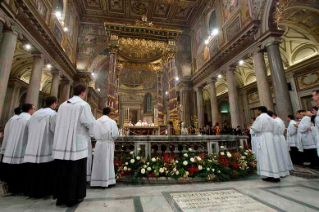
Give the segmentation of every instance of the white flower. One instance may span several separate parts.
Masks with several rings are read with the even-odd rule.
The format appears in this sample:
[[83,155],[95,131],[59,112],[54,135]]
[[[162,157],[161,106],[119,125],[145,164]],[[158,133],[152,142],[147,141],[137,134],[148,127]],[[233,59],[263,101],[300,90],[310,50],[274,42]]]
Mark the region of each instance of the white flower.
[[221,173],[221,171],[219,170],[216,172]]
[[247,158],[244,156],[242,156],[241,159],[243,159],[243,160]]
[[195,162],[195,159],[194,158],[190,158],[191,163],[192,162]]
[[139,151],[141,151],[141,148],[136,149]]
[[138,160],[140,160],[140,157],[138,156],[135,158]]
[[155,162],[157,160],[154,158],[152,158],[152,162]]
[[164,166],[164,170],[167,170],[166,166],[165,168]]
[[243,149],[243,146],[239,146],[240,149]]
[[212,169],[212,172],[216,171],[214,170],[216,169]]
[[176,168],[174,168],[173,171],[176,172]]
[[210,171],[210,168],[207,168],[207,171]]
[[188,151],[192,151],[192,148],[189,148]]
[[189,174],[188,170],[187,172],[186,170],[185,175],[188,176]]
[[134,159],[131,159],[130,162],[131,163],[133,164],[135,161]]
[[135,153],[132,151],[129,153],[132,155]]
[[198,170],[202,170],[203,167],[200,165],[198,166]]
[[166,174],[168,174],[168,171],[165,171]]
[[126,171],[127,171],[128,168],[126,166],[123,168],[125,172]]
[[198,156],[197,159],[199,161],[203,160],[201,158],[201,157]]
[[163,173],[164,171],[163,167],[162,169],[161,167],[159,170],[160,173]]
[[178,175],[179,175],[179,171],[176,171],[175,174]]
[[184,157],[188,157],[188,154],[186,153],[185,152]]
[[220,155],[224,156],[224,152],[221,152]]
[[146,168],[148,166],[144,165],[143,168]]
[[145,174],[145,169],[141,169],[141,173],[144,174]]
[[151,171],[153,169],[151,167],[147,167],[147,171]]
[[230,152],[227,152],[227,157],[229,158],[233,157],[232,156]]
[[179,161],[177,159],[175,163],[177,164]]
[[246,155],[248,155],[248,153],[246,152],[243,153]]
[[151,163],[147,162],[147,166],[148,165]]
[[224,146],[220,146],[220,149],[224,149],[225,147]]
[[184,166],[187,166],[188,164],[187,160],[186,162],[185,160],[183,163]]
[[128,162],[126,162],[125,165],[128,165]]
[[131,168],[128,168],[128,171],[131,171]]

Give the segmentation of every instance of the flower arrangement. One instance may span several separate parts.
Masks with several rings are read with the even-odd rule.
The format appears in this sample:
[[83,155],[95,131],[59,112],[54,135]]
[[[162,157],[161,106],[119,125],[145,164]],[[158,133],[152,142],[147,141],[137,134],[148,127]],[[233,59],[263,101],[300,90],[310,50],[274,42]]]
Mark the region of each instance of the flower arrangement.
[[158,157],[148,158],[142,157],[141,150],[138,148],[138,154],[134,156],[134,152],[130,152],[130,157],[118,159],[118,158],[115,159],[116,175],[117,179],[126,178],[136,179],[143,178],[166,177],[175,179],[200,178],[209,181],[226,181],[248,176],[255,172],[257,164],[255,158],[255,156],[251,150],[240,147],[236,150],[229,150],[222,146],[221,145],[219,153],[210,155],[203,153],[199,154],[190,148],[187,152],[183,152],[176,156],[175,154],[169,157],[167,153],[163,153],[162,159]]

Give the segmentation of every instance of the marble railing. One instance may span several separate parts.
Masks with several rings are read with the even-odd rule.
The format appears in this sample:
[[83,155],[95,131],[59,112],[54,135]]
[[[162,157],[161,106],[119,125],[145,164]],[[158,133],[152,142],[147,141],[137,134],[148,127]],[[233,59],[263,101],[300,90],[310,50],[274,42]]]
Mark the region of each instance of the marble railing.
[[220,135],[216,136],[209,136],[205,135],[201,136],[194,135],[180,136],[161,136],[154,135],[150,136],[128,136],[118,137],[115,142],[115,155],[119,154],[124,155],[128,155],[132,151],[134,151],[136,155],[138,150],[140,147],[142,153],[147,157],[154,157],[162,155],[163,151],[169,154],[173,153],[177,154],[183,152],[187,152],[189,148],[191,148],[198,153],[206,153],[211,154],[215,152],[219,152],[220,146],[224,146],[231,149],[236,148],[243,145],[247,142],[248,138],[247,136]]

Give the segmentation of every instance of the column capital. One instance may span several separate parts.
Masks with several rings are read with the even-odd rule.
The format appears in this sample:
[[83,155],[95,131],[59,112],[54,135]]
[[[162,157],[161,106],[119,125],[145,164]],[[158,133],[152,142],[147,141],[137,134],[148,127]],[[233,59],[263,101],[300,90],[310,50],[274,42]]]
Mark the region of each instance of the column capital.
[[226,68],[226,72],[229,72],[227,71],[231,72],[235,72],[237,67],[236,65],[230,65],[230,66]]
[[43,59],[44,61],[43,55],[41,53],[37,52],[36,52],[32,54],[33,59]]
[[262,48],[258,46],[259,47],[255,47],[250,50],[249,51],[248,56],[251,57],[255,55],[256,54],[261,54],[259,53],[263,54],[263,52]]
[[212,83],[214,86],[217,81],[217,78],[216,77],[212,77],[208,82],[211,86]]
[[61,82],[61,84],[66,85],[70,85],[71,83],[71,81],[67,79],[62,79]]
[[55,75],[60,75],[60,71],[58,69],[54,68],[52,68],[51,71],[52,76]]
[[261,48],[264,49],[268,47],[269,46],[274,45],[278,45],[282,43],[282,39],[279,37],[269,37],[269,38],[262,42],[262,44]]
[[109,48],[109,52],[112,54],[117,54],[119,50],[119,46],[117,45],[110,45]]

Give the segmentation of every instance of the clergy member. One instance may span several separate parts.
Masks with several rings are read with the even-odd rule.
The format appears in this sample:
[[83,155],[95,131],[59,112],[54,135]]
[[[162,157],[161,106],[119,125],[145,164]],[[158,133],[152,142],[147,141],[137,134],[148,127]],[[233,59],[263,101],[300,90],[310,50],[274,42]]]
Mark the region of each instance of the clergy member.
[[88,146],[90,140],[90,136],[93,136],[93,130],[95,119],[91,111],[90,105],[84,101],[86,94],[86,87],[82,85],[78,85],[74,87],[74,96],[62,104],[59,108],[56,124],[53,148],[53,156],[55,164],[54,172],[55,182],[53,190],[53,198],[57,200],[57,205],[65,204],[69,207],[72,207],[82,201],[86,196],[86,176],[87,168]]
[[111,109],[107,107],[103,109],[103,116],[97,120],[94,129],[94,136],[97,141],[95,148],[95,152],[94,157],[92,175],[91,182],[91,186],[106,187],[110,185],[115,185],[116,183],[115,177],[114,162],[114,140],[119,136],[118,129],[116,122],[109,117],[110,113],[111,113]]
[[3,162],[5,166],[4,170],[0,170],[5,172],[4,180],[8,185],[8,189],[9,193],[16,194],[23,193],[24,191],[25,179],[24,174],[25,176],[25,165],[23,161],[28,139],[28,127],[31,116],[34,112],[34,106],[31,104],[24,104],[22,107],[22,113],[16,118],[11,121],[9,128],[7,132],[8,138],[4,152],[3,158]]
[[57,98],[54,96],[50,96],[46,98],[46,106],[33,114],[30,120],[29,128],[28,141],[24,158],[25,163],[27,168],[25,177],[28,183],[26,185],[25,191],[25,195],[34,198],[41,198],[52,194],[52,182],[53,166],[52,149],[56,119],[56,113],[55,109],[57,105]]
[[[316,138],[317,152],[318,158],[319,156],[319,113],[317,110],[317,115],[314,121],[314,125],[316,129],[315,130],[316,136],[315,136]],[[319,90],[315,90],[314,92],[313,90],[313,96],[312,98],[314,103],[317,108],[319,108]]]
[[259,142],[257,149],[257,173],[262,176],[266,176],[268,178],[263,178],[264,181],[275,182],[280,182],[280,178],[281,176],[279,172],[278,161],[276,155],[274,140],[273,136],[274,126],[274,122],[272,118],[267,114],[267,108],[264,106],[260,106],[257,111],[258,115],[259,115],[251,128],[256,135]]
[[[250,128],[251,142],[251,148],[253,152],[254,153],[256,158],[257,158],[257,155],[258,145],[259,147],[257,137],[253,130],[251,129]],[[256,119],[257,118],[252,118],[251,120],[251,124],[253,125]]]
[[302,116],[302,118],[300,122],[297,126],[298,126],[298,132],[299,132],[302,145],[302,148],[304,152],[304,162],[310,162],[310,166],[314,168],[316,166],[317,160],[316,143],[313,135],[311,131],[311,114],[304,111],[298,111]]
[[[285,124],[283,120],[279,118],[275,112],[272,113],[272,118],[274,119],[275,123],[274,135],[275,141],[275,145],[277,146],[276,150],[278,154],[277,156],[278,156],[279,165],[282,164],[283,164],[283,169],[281,172],[286,175],[285,176],[289,175],[289,171],[292,170],[293,170],[293,165],[290,156],[288,147],[288,143],[287,143],[284,135],[286,127],[285,128]],[[275,139],[277,138],[278,140]]]
[[298,123],[294,120],[294,116],[292,115],[288,115],[287,119],[289,123],[287,130],[287,142],[289,146],[291,159],[294,164],[300,164],[301,160],[300,159],[301,155],[300,157],[297,146],[298,139],[297,132],[297,128],[294,126]]

